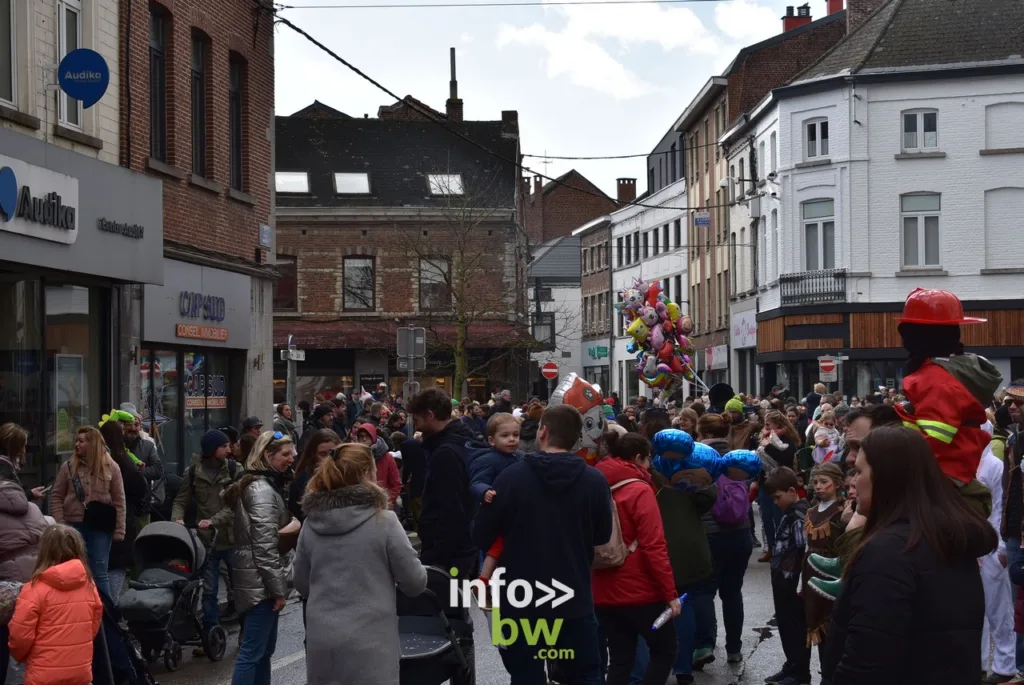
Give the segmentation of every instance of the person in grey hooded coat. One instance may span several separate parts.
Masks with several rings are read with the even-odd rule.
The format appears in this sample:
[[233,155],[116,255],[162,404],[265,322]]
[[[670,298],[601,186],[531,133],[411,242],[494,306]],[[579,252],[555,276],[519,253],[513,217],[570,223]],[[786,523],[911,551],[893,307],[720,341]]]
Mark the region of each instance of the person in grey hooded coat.
[[360,444],[343,444],[334,459],[325,460],[312,479],[302,503],[306,519],[299,536],[297,551],[293,563],[294,587],[307,602],[306,625],[307,684],[311,685],[399,685],[400,649],[395,587],[408,596],[418,596],[426,587],[428,577],[395,513],[388,509],[388,494],[376,484],[375,462],[369,448]]

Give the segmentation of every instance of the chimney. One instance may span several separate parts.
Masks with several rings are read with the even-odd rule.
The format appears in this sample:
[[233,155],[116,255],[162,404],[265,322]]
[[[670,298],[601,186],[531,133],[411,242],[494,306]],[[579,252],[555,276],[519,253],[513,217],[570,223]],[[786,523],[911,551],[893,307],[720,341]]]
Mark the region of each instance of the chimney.
[[518,114],[515,109],[510,111],[502,111],[501,115],[502,129],[502,138],[518,139]]
[[811,23],[812,19],[810,13],[810,8],[808,4],[795,8],[789,5],[786,9],[786,14],[783,18],[783,32],[787,32],[807,24]]
[[843,10],[844,8],[844,0],[827,0],[827,16],[830,16]]
[[458,86],[456,74],[456,50],[453,46],[450,50],[450,69],[451,73],[450,88],[450,96],[446,103],[446,114],[449,121],[463,121],[463,102],[458,96]]
[[629,203],[635,201],[636,197],[636,178],[619,178],[617,181],[617,200],[621,203]]
[[849,0],[847,8],[847,34],[853,33],[858,28],[882,5],[885,4],[886,0]]
[[543,181],[542,176],[538,175],[534,177],[534,194],[540,195],[543,185]]

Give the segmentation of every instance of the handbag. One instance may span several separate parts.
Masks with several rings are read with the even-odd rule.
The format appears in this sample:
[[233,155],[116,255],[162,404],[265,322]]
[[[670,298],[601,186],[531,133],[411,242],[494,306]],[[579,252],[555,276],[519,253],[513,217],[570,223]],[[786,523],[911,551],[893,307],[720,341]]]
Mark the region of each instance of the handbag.
[[[116,522],[117,512],[115,507],[111,504],[95,501],[86,502],[84,488],[78,475],[74,474],[71,479],[76,496],[84,506],[83,525],[97,531],[107,533],[113,533],[116,528]],[[70,474],[70,461],[67,468]]]
[[13,615],[15,610],[16,601],[22,587],[22,583],[11,581],[0,581],[0,626],[7,626]]

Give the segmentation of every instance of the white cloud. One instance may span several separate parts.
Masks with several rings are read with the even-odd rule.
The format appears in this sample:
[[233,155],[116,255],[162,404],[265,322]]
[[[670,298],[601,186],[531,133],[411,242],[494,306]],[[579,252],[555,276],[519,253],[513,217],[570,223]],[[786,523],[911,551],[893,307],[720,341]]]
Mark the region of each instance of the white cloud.
[[538,24],[519,29],[504,24],[499,31],[497,43],[500,48],[513,43],[542,47],[547,52],[546,71],[549,78],[554,79],[565,76],[575,85],[607,94],[619,100],[632,99],[655,92],[657,88],[629,71],[598,44],[573,31],[554,32]]
[[731,39],[743,43],[744,45],[761,41],[781,32],[781,20],[771,8],[746,0],[729,0],[715,4],[715,23],[718,29]]

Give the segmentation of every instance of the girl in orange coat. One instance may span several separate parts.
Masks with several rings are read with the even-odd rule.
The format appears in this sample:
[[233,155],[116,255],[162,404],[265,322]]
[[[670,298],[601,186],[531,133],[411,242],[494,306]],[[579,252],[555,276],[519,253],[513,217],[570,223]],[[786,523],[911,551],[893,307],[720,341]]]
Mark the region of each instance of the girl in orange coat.
[[92,682],[93,642],[101,623],[102,603],[88,568],[84,539],[72,527],[57,524],[47,527],[42,535],[37,563],[31,581],[24,585],[17,600],[14,614],[9,624],[11,657],[26,665],[25,685],[87,685]]

